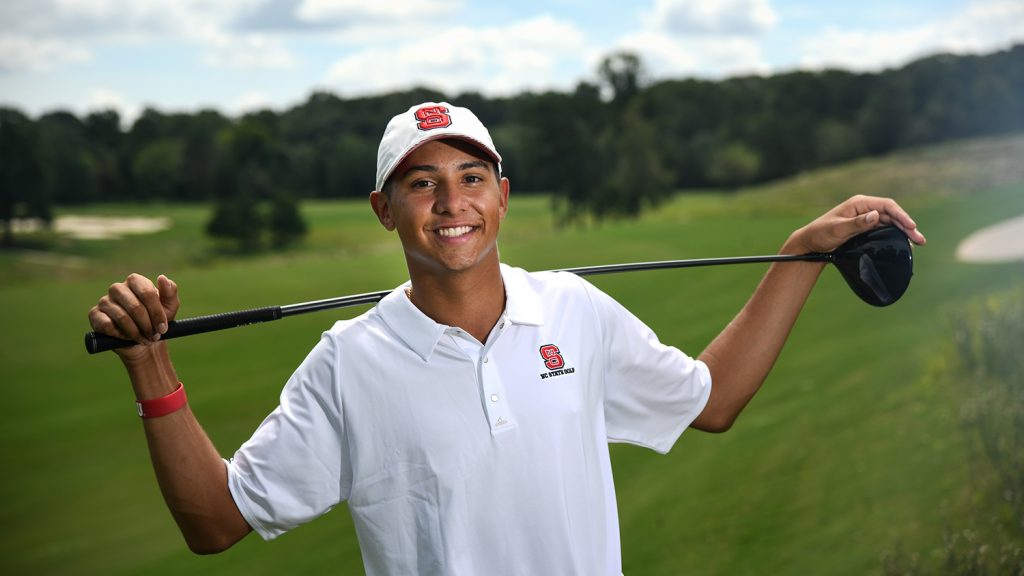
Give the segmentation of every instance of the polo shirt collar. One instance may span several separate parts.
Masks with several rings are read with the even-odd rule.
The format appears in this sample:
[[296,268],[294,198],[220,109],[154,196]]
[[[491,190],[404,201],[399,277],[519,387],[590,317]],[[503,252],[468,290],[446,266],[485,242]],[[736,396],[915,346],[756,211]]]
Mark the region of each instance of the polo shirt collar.
[[[406,282],[392,291],[377,304],[377,308],[383,320],[409,348],[422,358],[425,362],[429,360],[434,350],[448,327],[434,321],[415,307],[405,293],[411,282]],[[506,304],[505,313],[511,323],[538,326],[545,324],[539,295],[529,283],[525,271],[502,264],[501,273],[506,293]]]
[[543,310],[540,297],[529,281],[528,273],[520,268],[514,268],[501,263],[501,272],[506,292],[506,311],[509,321],[513,323],[540,326],[544,324]]

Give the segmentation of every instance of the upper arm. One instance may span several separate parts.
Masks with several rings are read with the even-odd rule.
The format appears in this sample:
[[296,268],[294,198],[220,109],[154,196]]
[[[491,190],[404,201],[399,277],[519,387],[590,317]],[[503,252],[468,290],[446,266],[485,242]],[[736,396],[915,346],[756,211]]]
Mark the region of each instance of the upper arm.
[[326,512],[347,497],[351,484],[340,396],[337,385],[339,367],[333,338],[327,334],[290,378],[282,392],[280,405],[266,418],[249,441],[242,445],[229,463],[229,487],[243,517],[265,539],[273,538]]
[[605,370],[604,379],[604,403],[607,432],[610,440],[639,444],[666,453],[681,433],[702,410],[710,392],[711,380],[706,366],[676,348],[662,343],[648,326],[608,295],[587,284],[589,293],[601,326],[600,333]]

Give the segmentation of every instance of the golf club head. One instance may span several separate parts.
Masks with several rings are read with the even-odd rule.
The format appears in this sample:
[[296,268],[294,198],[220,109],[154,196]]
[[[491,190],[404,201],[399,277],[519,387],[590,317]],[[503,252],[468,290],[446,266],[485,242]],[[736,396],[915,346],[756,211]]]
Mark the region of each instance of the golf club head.
[[911,243],[904,232],[893,226],[879,228],[854,236],[833,252],[831,260],[838,269],[849,286],[861,299],[871,305],[880,307],[887,306],[897,301],[905,292],[910,282],[913,272]]

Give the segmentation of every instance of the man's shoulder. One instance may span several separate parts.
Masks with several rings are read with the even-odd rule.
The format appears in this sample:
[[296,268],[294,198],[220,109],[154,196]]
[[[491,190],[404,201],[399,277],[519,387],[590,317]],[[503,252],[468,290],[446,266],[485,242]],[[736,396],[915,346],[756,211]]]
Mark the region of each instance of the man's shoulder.
[[386,324],[383,320],[377,305],[353,318],[338,320],[328,329],[324,332],[324,336],[339,341],[357,341],[386,329]]
[[524,269],[505,265],[503,269],[503,274],[506,279],[517,280],[523,287],[527,287],[539,294],[550,292],[577,292],[582,293],[586,291],[589,283],[575,274],[559,271],[549,271],[529,272]]
[[544,310],[540,313],[544,319],[555,319],[570,314],[594,312],[594,295],[601,293],[598,289],[584,279],[572,273],[556,271],[529,272],[516,268],[507,267],[503,272],[510,309],[519,311],[530,310]]

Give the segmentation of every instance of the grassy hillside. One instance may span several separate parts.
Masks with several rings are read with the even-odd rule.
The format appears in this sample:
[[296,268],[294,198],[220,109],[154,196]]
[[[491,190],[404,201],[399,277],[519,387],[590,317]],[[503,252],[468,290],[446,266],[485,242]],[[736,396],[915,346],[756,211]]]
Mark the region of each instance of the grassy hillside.
[[[1024,270],[1018,265],[966,265],[954,261],[955,244],[974,229],[1024,212],[1023,137],[951,144],[853,164],[733,195],[686,194],[637,221],[614,222],[585,229],[553,230],[547,198],[514,195],[501,242],[503,260],[530,269],[612,262],[775,252],[787,234],[849,192],[890,193],[902,199],[930,241],[915,253],[915,278],[903,300],[888,309],[872,309],[855,298],[835,271],[826,271],[768,382],[732,431],[722,436],[688,431],[667,457],[628,446],[613,446],[626,574],[878,574],[881,554],[896,547],[925,553],[940,540],[970,473],[956,421],[958,392],[924,377],[949,335],[948,313],[969,298],[1022,283]],[[0,253],[0,296],[3,302],[0,371],[8,407],[0,426],[0,445],[5,463],[0,485],[0,574],[227,574],[362,573],[357,544],[344,507],[269,544],[252,536],[219,557],[196,557],[187,552],[158,493],[124,373],[114,355],[86,356],[82,344],[86,312],[109,284],[131,271],[169,274],[180,283],[185,316],[384,289],[404,280],[404,262],[396,239],[379,228],[365,203],[307,204],[312,233],[305,245],[288,253],[233,259],[215,254],[201,234],[205,208],[96,206],[90,212],[165,215],[175,223],[165,232],[117,241],[91,242],[35,237],[35,251]],[[222,452],[229,455],[275,405],[281,383],[333,320],[360,313],[356,308],[175,341],[172,350],[195,411]],[[696,355],[741,306],[765,268],[755,265],[702,270],[651,272],[602,277],[593,280],[649,323],[666,340]]]

